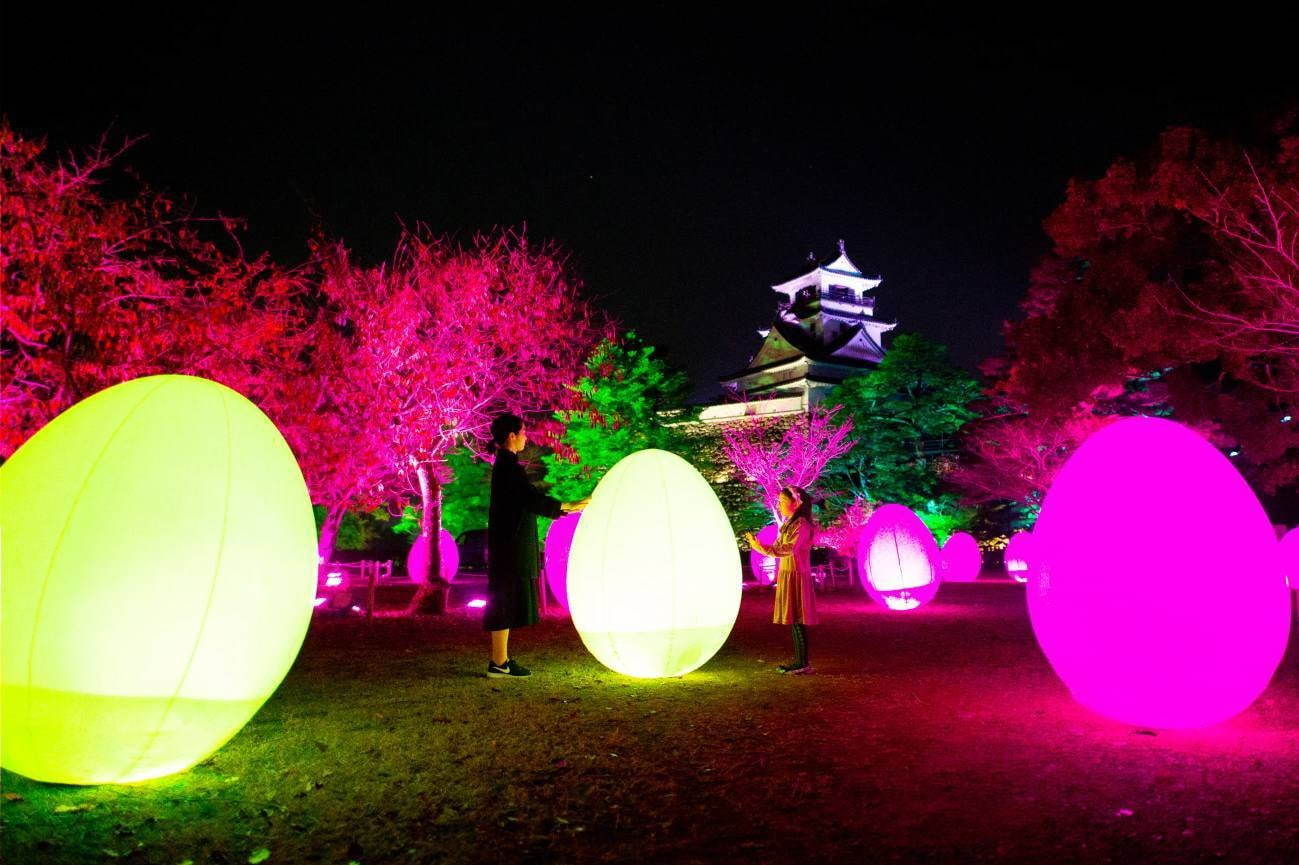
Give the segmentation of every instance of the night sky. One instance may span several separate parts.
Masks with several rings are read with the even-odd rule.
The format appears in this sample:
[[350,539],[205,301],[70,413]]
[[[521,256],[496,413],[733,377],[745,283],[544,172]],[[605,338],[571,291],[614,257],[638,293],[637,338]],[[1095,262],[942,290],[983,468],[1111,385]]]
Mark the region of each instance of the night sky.
[[1046,246],[1040,222],[1061,201],[1069,177],[1097,175],[1116,155],[1138,152],[1169,124],[1188,122],[1245,138],[1299,95],[1291,22],[1178,21],[955,21],[936,11],[908,21],[793,4],[787,17],[757,21],[754,10],[703,18],[684,7],[650,5],[637,17],[508,10],[480,16],[438,10],[417,14],[366,7],[332,17],[215,3],[210,10],[177,3],[155,12],[23,7],[3,13],[3,112],[18,131],[45,135],[58,150],[91,144],[102,133],[147,137],[125,158],[147,181],[193,199],[199,210],[246,217],[249,247],[291,262],[301,259],[313,227],[340,237],[372,264],[390,254],[401,220],[466,237],[479,228],[526,224],[532,238],[556,240],[571,252],[575,269],[608,309],[690,371],[700,397],[715,393],[717,376],[743,367],[772,318],[774,297],[768,286],[803,272],[807,254],[830,255],[840,237],[863,272],[883,277],[876,314],[949,345],[956,360],[970,369],[1000,348],[1000,322],[1014,315],[1032,264]]

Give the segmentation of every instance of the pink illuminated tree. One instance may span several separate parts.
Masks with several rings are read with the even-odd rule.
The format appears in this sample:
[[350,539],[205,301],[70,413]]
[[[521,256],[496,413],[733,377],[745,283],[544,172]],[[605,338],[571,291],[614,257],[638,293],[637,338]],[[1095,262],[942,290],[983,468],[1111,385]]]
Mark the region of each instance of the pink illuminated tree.
[[[447,481],[446,456],[459,445],[487,441],[490,422],[498,412],[509,411],[528,417],[548,416],[569,397],[567,387],[581,373],[582,363],[604,330],[555,248],[533,246],[521,235],[506,233],[482,236],[463,248],[419,230],[404,232],[391,262],[371,269],[355,265],[340,245],[326,256],[321,290],[329,310],[331,380],[326,386],[332,423],[352,456],[352,466],[335,475],[326,464],[314,471],[337,492],[336,503],[353,496],[416,496],[421,504],[420,536],[430,549],[426,572],[410,576],[423,585],[439,567],[437,544],[430,542],[440,529],[440,489]],[[544,420],[529,424],[542,439],[551,431]]]
[[[307,321],[302,300],[309,287],[302,271],[280,268],[264,257],[248,259],[238,243],[236,220],[198,217],[171,198],[140,187],[127,198],[110,199],[100,190],[123,150],[100,145],[83,155],[52,159],[41,142],[26,139],[0,124],[0,199],[3,203],[0,249],[3,283],[0,293],[0,408],[6,421],[0,427],[0,455],[6,456],[61,411],[101,389],[139,376],[165,373],[202,375],[241,391],[264,408],[277,383],[298,375],[307,338]],[[282,427],[293,424],[292,416],[270,414]]]
[[737,470],[757,487],[758,497],[762,504],[774,514],[781,487],[792,485],[807,489],[814,483],[830,460],[848,452],[856,442],[848,436],[853,431],[851,422],[833,423],[836,412],[813,409],[803,418],[797,420],[781,433],[775,420],[755,419],[727,425],[722,431],[722,450]]
[[1168,416],[1192,427],[1216,444],[1262,494],[1286,496],[1299,482],[1299,426],[1293,422],[1299,388],[1299,132],[1292,116],[1253,148],[1191,128],[1168,129],[1148,151],[1134,158],[1117,158],[1101,177],[1071,180],[1064,201],[1044,222],[1052,247],[1032,272],[1021,319],[1005,325],[1007,354],[986,365],[985,418],[968,429],[969,453],[956,475],[971,501],[1014,501],[1028,523],[1056,469],[1090,431],[1114,418],[1132,415]]

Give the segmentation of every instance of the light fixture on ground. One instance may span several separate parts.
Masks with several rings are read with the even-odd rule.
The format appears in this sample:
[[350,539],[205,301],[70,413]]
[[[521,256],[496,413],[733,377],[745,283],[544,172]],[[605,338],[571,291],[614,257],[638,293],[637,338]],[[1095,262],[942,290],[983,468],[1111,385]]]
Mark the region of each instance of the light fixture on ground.
[[297,653],[310,620],[317,582],[315,525],[304,480],[289,446],[268,418],[240,394],[208,380],[184,376],[154,376],[111,387],[68,409],[29,440],[0,469],[0,529],[3,533],[3,767],[42,781],[77,784],[139,781],[186,769],[209,755],[240,730],[279,684]]
[[1017,582],[1024,583],[1028,582],[1033,564],[1034,539],[1031,532],[1016,532],[1010,538],[1003,552],[1004,565],[1007,575]]
[[982,567],[982,556],[978,543],[974,537],[967,533],[958,532],[951,535],[940,550],[940,571],[942,580],[946,582],[971,582],[977,579]]
[[545,545],[545,576],[547,584],[558,605],[564,609],[568,609],[567,575],[570,552],[575,531],[581,517],[581,513],[567,514],[552,522],[546,534]]
[[729,520],[710,486],[699,473],[679,456],[651,448],[621,459],[599,482],[574,534],[568,566],[567,594],[572,620],[585,645],[600,662],[618,672],[645,678],[680,676],[706,663],[727,639],[738,613],[741,593],[740,559]]
[[[770,586],[775,582],[778,568],[778,561],[776,557],[764,555],[756,550],[749,550],[749,563],[750,571],[759,586]],[[776,542],[779,532],[779,526],[773,523],[765,526],[756,534],[756,538],[765,545],[770,545]]]
[[1285,651],[1290,625],[1290,599],[1281,570],[1275,532],[1257,498],[1230,460],[1194,431],[1165,419],[1142,417],[1120,420],[1091,435],[1061,468],[1044,501],[1035,529],[1027,597],[1033,629],[1045,656],[1079,702],[1104,715],[1134,725],[1171,728],[1199,727],[1224,720],[1245,709],[1266,687]]
[[902,611],[915,609],[931,601],[938,591],[939,581],[937,565],[939,551],[932,534],[916,514],[902,505],[888,504],[876,510],[862,528],[858,546],[858,563],[863,587],[873,600],[891,610]]

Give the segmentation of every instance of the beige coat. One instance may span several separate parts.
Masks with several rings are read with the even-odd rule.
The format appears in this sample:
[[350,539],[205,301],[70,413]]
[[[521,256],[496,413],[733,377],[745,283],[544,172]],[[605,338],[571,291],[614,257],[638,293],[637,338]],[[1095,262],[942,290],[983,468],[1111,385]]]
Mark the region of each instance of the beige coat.
[[779,558],[772,622],[778,624],[799,624],[810,625],[818,623],[810,559],[813,537],[813,527],[807,519],[789,520],[782,526],[775,542],[769,546],[755,541],[754,548],[762,554]]

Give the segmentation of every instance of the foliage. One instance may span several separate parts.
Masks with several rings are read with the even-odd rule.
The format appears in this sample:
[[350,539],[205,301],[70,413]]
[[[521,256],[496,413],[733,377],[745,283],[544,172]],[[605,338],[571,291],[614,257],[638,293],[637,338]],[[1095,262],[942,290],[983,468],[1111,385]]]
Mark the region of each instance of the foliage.
[[771,515],[775,514],[779,491],[786,486],[797,486],[810,491],[828,462],[849,452],[856,442],[848,437],[853,430],[852,420],[834,423],[835,412],[812,409],[803,417],[783,426],[776,420],[752,419],[726,425],[722,430],[722,449],[741,477],[756,487],[756,499]]
[[822,529],[817,540],[818,545],[828,547],[842,556],[855,556],[858,537],[862,528],[874,512],[874,504],[861,498],[854,498],[841,512]]
[[701,456],[693,442],[672,425],[684,419],[681,407],[690,386],[686,374],[669,366],[651,345],[646,344],[632,331],[617,339],[603,339],[586,360],[585,373],[572,387],[577,398],[575,406],[557,412],[555,416],[564,426],[555,454],[542,457],[553,496],[569,501],[588,497],[604,473],[626,455],[650,447],[674,452],[701,469]]
[[0,122],[0,267],[4,276],[0,298],[0,406],[6,419],[0,431],[0,455],[7,456],[44,424],[72,404],[104,388],[140,376],[163,373],[200,375],[233,387],[264,409],[299,449],[303,440],[295,435],[298,416],[274,396],[280,386],[302,372],[301,356],[308,339],[303,299],[308,289],[303,272],[283,270],[264,258],[246,259],[235,235],[237,222],[225,218],[199,219],[173,199],[138,186],[126,198],[110,199],[101,191],[125,146],[115,151],[103,144],[83,155],[54,160],[45,153],[44,143],[25,139]]
[[[455,537],[468,530],[487,528],[490,491],[491,464],[482,458],[471,448],[461,447],[448,454],[446,462],[452,479],[442,488],[442,525]],[[414,539],[420,532],[420,507],[408,505],[404,508],[401,520],[392,526],[392,532]]]
[[837,407],[854,426],[860,439],[854,449],[830,461],[823,478],[824,485],[847,498],[901,504],[917,512],[932,527],[944,532],[965,525],[973,514],[959,505],[956,494],[946,488],[944,477],[951,469],[950,443],[975,415],[968,405],[980,394],[976,381],[949,361],[946,348],[915,334],[899,334],[875,371],[846,379],[826,396],[826,403]]
[[[334,542],[334,549],[353,551],[372,549],[376,541],[381,539],[388,528],[391,519],[385,508],[377,508],[369,512],[350,510],[346,511],[338,527]],[[318,534],[326,520],[328,511],[324,506],[314,504],[313,509]]]
[[1262,494],[1293,490],[1299,482],[1299,426],[1282,419],[1295,413],[1299,379],[1299,136],[1283,129],[1261,147],[1250,150],[1191,128],[1166,131],[1152,150],[1137,159],[1118,158],[1101,178],[1072,180],[1064,203],[1044,223],[1053,246],[1032,274],[1020,321],[1006,324],[1007,354],[984,366],[991,379],[984,415],[968,440],[971,459],[957,474],[972,501],[1012,500],[1024,511],[1033,511],[1059,466],[1088,434],[1114,416],[1141,414],[1167,415],[1196,428],[1222,448]]

